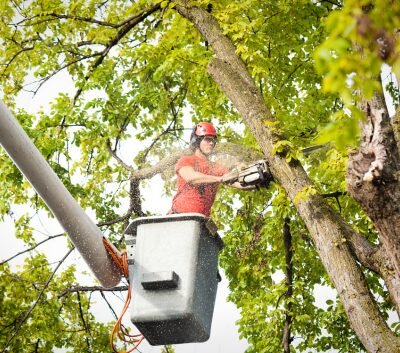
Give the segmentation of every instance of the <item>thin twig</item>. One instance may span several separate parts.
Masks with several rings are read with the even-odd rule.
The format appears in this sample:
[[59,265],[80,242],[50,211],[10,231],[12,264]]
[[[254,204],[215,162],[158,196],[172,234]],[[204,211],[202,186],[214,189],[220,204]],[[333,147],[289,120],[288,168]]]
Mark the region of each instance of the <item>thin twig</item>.
[[132,215],[133,211],[132,207],[131,209],[130,207],[127,212],[122,216],[116,218],[109,221],[102,222],[97,224],[98,227],[108,226],[127,220]]
[[111,143],[109,139],[108,138],[106,142],[107,148],[109,152],[112,156],[123,168],[132,172],[135,170],[130,166],[128,165],[117,155],[115,150],[113,149],[112,148]]
[[172,124],[174,123],[174,119],[165,130],[154,139],[143,155],[143,156],[141,159],[141,163],[145,163],[147,157],[149,153],[154,146],[161,138],[163,136],[169,132]]
[[0,266],[23,254],[29,252],[33,250],[44,243],[48,241],[64,235],[66,233],[63,233],[51,236],[50,236],[46,239],[27,249],[18,253],[7,259],[1,262],[0,261]]
[[117,319],[118,321],[118,316],[113,308],[109,302],[106,298],[104,294],[104,291],[100,291],[100,293],[104,300],[107,304],[110,310],[114,316],[116,320]]
[[87,347],[90,352],[92,351],[90,344],[89,337],[88,338],[89,331],[90,333],[89,327],[86,322],[84,316],[81,300],[80,292],[77,292],[78,302],[80,317],[82,321],[84,329],[87,334],[85,335]]

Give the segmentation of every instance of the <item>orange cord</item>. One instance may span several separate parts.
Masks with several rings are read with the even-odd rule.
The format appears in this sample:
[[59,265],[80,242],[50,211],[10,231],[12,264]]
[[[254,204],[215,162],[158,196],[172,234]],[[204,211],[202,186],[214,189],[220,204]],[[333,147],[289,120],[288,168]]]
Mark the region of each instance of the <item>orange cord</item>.
[[109,240],[104,237],[103,238],[103,244],[105,248],[113,260],[121,274],[126,278],[129,279],[129,270],[127,261],[126,252],[119,253],[115,248],[109,241]]
[[124,342],[128,344],[135,344],[132,348],[127,351],[124,351],[124,353],[129,353],[137,349],[141,342],[143,341],[144,337],[142,334],[131,334],[123,327],[122,323],[122,319],[128,308],[131,300],[131,287],[129,281],[129,270],[126,251],[124,251],[120,254],[116,252],[114,248],[107,239],[103,237],[103,243],[107,251],[110,255],[121,273],[128,281],[128,291],[124,306],[120,315],[118,319],[113,328],[112,332],[110,336],[110,345],[114,353],[119,353],[119,349],[115,346],[114,341],[117,337]]

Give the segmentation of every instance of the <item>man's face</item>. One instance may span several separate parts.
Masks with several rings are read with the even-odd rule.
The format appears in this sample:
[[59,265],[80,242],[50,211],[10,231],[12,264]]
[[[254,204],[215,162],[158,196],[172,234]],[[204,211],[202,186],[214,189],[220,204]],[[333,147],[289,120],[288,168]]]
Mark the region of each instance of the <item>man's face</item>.
[[205,136],[200,143],[200,149],[202,153],[206,155],[210,155],[212,152],[215,146],[216,142],[216,137],[214,136]]

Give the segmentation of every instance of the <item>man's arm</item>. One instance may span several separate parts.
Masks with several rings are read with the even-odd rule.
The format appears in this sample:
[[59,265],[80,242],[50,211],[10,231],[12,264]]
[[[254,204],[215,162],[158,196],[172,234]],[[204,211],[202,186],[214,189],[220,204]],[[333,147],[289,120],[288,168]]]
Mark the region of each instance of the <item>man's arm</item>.
[[[179,175],[187,182],[193,185],[204,184],[208,184],[221,183],[223,176],[217,176],[205,174],[195,171],[193,167],[188,166],[184,166],[178,170]],[[252,190],[257,189],[255,185],[242,186],[239,182],[235,182],[227,185],[240,190]]]
[[178,170],[178,174],[187,182],[193,185],[204,184],[208,184],[221,183],[222,181],[222,176],[217,176],[204,174],[199,172],[195,171],[193,167],[188,166],[184,166]]

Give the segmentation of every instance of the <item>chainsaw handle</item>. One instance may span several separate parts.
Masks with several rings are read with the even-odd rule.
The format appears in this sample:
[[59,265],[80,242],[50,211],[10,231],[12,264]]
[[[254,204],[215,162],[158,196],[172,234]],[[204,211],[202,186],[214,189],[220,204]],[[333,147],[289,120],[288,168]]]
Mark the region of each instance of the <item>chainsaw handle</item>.
[[227,173],[222,176],[221,182],[224,184],[231,184],[235,183],[238,179],[238,172],[235,170],[232,171]]

